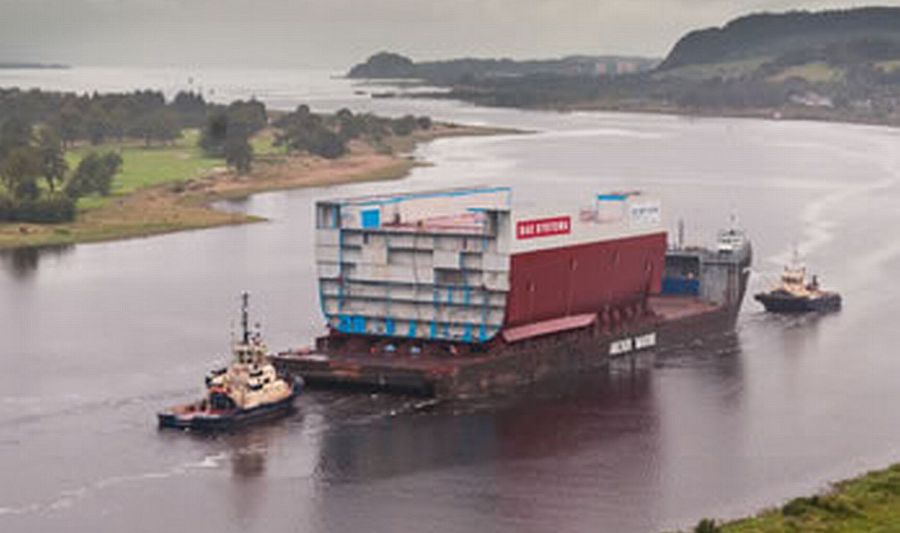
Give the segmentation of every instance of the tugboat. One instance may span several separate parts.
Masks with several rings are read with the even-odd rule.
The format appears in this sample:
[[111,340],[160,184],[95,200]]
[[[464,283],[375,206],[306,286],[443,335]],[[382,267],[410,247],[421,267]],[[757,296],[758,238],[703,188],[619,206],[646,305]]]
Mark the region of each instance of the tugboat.
[[795,249],[792,263],[784,267],[779,285],[769,291],[756,294],[754,298],[762,304],[768,312],[786,313],[817,312],[835,311],[841,309],[842,301],[840,294],[830,291],[821,290],[817,276],[813,275],[810,282],[806,281],[806,267],[799,261],[799,257]]
[[205,430],[229,429],[240,425],[285,415],[292,411],[294,399],[301,393],[303,382],[298,378],[290,382],[279,376],[269,359],[266,347],[259,332],[251,334],[248,319],[249,295],[245,292],[242,296],[242,339],[238,342],[234,342],[232,348],[234,359],[229,366],[213,370],[206,375],[207,394],[203,399],[187,404],[178,405],[158,413],[159,426],[182,429]]

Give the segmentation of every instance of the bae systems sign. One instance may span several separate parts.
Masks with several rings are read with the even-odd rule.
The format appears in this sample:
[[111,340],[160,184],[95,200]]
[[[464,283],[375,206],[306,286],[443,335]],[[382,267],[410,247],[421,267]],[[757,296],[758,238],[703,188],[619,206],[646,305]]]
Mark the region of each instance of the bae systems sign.
[[516,229],[516,239],[528,239],[533,238],[567,234],[571,232],[571,216],[559,216],[559,217],[531,220],[525,220],[517,222]]

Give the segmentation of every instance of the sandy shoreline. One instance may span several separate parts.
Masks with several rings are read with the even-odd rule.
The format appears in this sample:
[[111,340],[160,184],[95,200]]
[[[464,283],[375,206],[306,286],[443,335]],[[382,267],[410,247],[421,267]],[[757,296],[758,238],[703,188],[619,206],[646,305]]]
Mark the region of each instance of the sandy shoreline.
[[241,176],[223,169],[179,183],[151,186],[112,200],[102,207],[81,213],[75,222],[61,224],[0,223],[0,249],[49,246],[123,239],[235,224],[257,222],[264,219],[250,215],[220,211],[210,206],[216,201],[239,198],[262,192],[381,180],[401,179],[422,162],[417,161],[410,155],[418,144],[446,137],[522,133],[506,129],[438,124],[430,130],[417,132],[410,136],[391,139],[388,143],[392,149],[388,154],[365,143],[352,143],[350,154],[334,160],[304,155],[261,156],[254,163],[254,169],[249,175]]

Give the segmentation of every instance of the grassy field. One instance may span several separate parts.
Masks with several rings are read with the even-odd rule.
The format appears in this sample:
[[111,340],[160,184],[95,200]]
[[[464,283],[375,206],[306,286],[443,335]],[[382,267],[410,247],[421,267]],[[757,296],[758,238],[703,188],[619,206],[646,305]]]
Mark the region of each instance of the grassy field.
[[675,78],[696,81],[700,81],[715,78],[732,79],[747,76],[753,73],[764,63],[770,58],[755,58],[736,61],[711,64],[695,65],[690,65],[673,69],[653,75],[660,78]]
[[772,82],[782,82],[791,78],[800,78],[812,83],[828,83],[841,81],[845,75],[842,71],[823,62],[813,62],[807,64],[792,66],[787,68],[778,74],[769,78]]
[[198,134],[197,130],[185,130],[181,138],[169,145],[148,147],[139,142],[129,142],[124,144],[108,143],[97,146],[79,146],[68,151],[66,155],[70,168],[74,169],[82,158],[91,151],[116,151],[123,157],[123,171],[115,177],[111,197],[92,196],[79,199],[79,210],[94,209],[101,207],[116,197],[126,195],[145,187],[167,183],[181,182],[201,176],[214,169],[224,167],[224,160],[206,157],[197,146]]
[[884,61],[876,63],[876,66],[880,68],[884,71],[889,73],[895,71],[900,70],[900,60],[893,60],[889,61]]
[[755,517],[717,525],[707,521],[696,528],[696,532],[747,533],[815,532],[840,533],[875,532],[900,532],[900,463],[887,469],[868,473],[860,477],[839,483],[826,493],[809,497],[795,498],[780,508],[766,511]]
[[75,148],[66,153],[72,168],[90,151],[116,150],[123,156],[123,170],[114,180],[112,195],[108,197],[89,197],[79,200],[79,214],[74,222],[60,224],[0,223],[0,249],[5,248],[66,244],[145,236],[169,232],[259,221],[257,217],[215,210],[209,205],[216,200],[240,197],[266,191],[367,181],[397,179],[406,175],[418,163],[406,155],[417,143],[448,136],[512,133],[508,130],[440,125],[431,130],[392,140],[389,153],[365,143],[357,143],[346,156],[331,160],[300,154],[289,155],[272,144],[272,131],[264,131],[251,140],[257,159],[250,174],[241,176],[225,170],[224,160],[205,157],[197,146],[197,132],[189,131],[171,145],[147,147],[139,142]]

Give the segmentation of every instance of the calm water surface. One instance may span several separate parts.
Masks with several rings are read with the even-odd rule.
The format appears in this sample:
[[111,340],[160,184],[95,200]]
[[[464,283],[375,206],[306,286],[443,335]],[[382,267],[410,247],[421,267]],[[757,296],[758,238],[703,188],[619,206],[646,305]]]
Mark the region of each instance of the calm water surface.
[[[649,531],[688,526],[705,516],[737,516],[825,486],[826,482],[900,459],[900,353],[899,242],[895,235],[900,219],[900,132],[844,125],[599,114],[558,114],[479,109],[447,102],[366,100],[349,83],[316,73],[268,74],[195,74],[194,83],[216,88],[216,95],[257,96],[280,108],[307,101],[324,110],[346,105],[388,113],[413,112],[535,131],[532,135],[442,140],[421,148],[418,155],[436,165],[418,169],[404,182],[264,194],[225,206],[268,217],[268,223],[0,256],[0,523],[1,531],[406,531]],[[516,398],[435,406],[410,398],[313,392],[303,396],[296,416],[245,433],[207,438],[156,430],[155,411],[199,394],[205,370],[224,356],[240,290],[252,291],[254,311],[274,348],[304,345],[322,329],[313,277],[311,205],[319,197],[474,183],[513,184],[520,202],[570,202],[606,188],[641,187],[663,196],[669,226],[684,217],[689,241],[706,242],[734,209],[752,236],[757,253],[752,291],[773,281],[795,242],[826,283],[844,292],[846,310],[827,317],[780,318],[765,315],[752,300],[745,303],[736,332],[675,353],[617,363],[607,371],[531,390]],[[158,71],[74,71],[63,73],[0,73],[0,85],[20,84],[73,89],[154,86]],[[176,73],[167,90],[184,85],[185,73]]]

